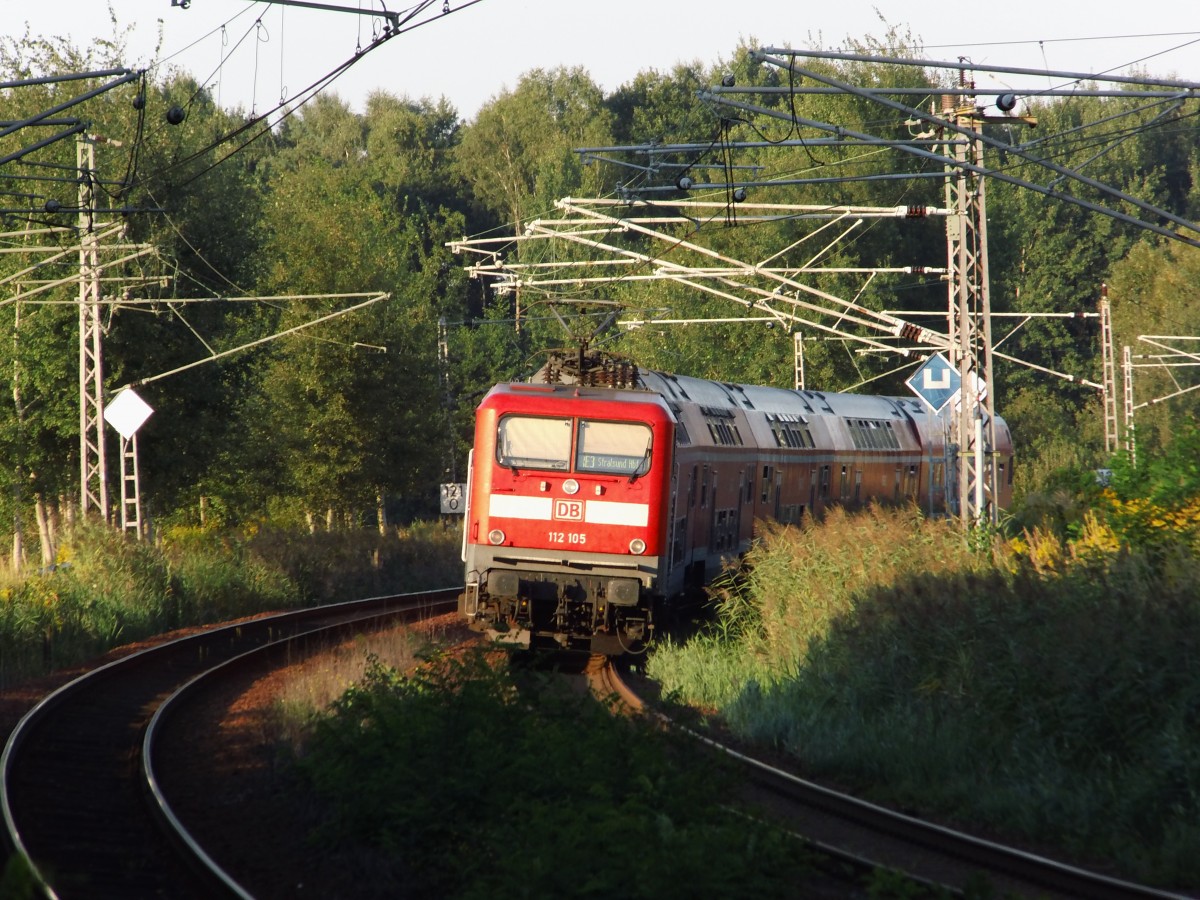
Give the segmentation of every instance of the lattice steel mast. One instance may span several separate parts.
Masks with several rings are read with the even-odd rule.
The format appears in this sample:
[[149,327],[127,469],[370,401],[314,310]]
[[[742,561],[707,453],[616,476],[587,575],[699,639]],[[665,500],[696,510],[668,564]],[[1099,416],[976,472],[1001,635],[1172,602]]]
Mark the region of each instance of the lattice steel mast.
[[1100,310],[1103,396],[1105,431],[1105,445],[1106,453],[1111,454],[1116,451],[1118,444],[1117,399],[1115,384],[1115,359],[1110,306],[1107,293],[1107,285],[1101,285]]
[[103,411],[103,374],[99,250],[94,218],[96,169],[94,137],[80,135],[77,139],[77,168],[79,172],[78,204],[79,252],[79,411],[80,417],[81,515],[85,517],[92,508],[107,522],[109,512],[106,471]]
[[957,130],[948,138],[945,154],[959,164],[946,166],[945,205],[956,213],[947,219],[948,299],[948,330],[953,361],[960,374],[961,394],[952,437],[958,448],[958,471],[959,511],[964,522],[998,521],[996,471],[993,449],[996,445],[991,352],[991,310],[988,264],[985,182],[983,175],[983,145],[977,130],[985,118],[972,103],[960,105],[952,95],[942,98],[942,117],[953,121]]

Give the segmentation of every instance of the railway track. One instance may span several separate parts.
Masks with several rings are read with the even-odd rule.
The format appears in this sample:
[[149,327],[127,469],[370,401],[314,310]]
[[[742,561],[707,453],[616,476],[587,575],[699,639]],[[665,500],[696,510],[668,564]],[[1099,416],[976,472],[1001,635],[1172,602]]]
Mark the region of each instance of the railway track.
[[257,654],[275,652],[303,653],[302,643],[314,648],[335,637],[448,612],[456,605],[457,589],[364,600],[290,612],[213,629],[161,644],[108,664],[58,689],[28,712],[11,735],[0,760],[0,798],[8,846],[29,860],[33,880],[46,897],[95,899],[140,897],[205,898],[248,895],[204,852],[173,813],[155,770],[156,739],[171,709],[184,703],[182,689],[205,673],[250,663]]
[[[965,889],[987,881],[997,896],[1102,900],[1185,900],[1188,896],[1127,882],[899,813],[813,783],[676,723],[662,713],[655,713],[667,727],[681,729],[746,769],[749,783],[747,798],[773,812],[807,842],[853,873],[880,868],[901,871],[936,892],[962,896]],[[596,657],[585,672],[594,693],[605,698],[615,696],[630,710],[643,711],[649,708],[610,661]]]
[[[205,852],[171,808],[169,772],[160,772],[158,744],[174,715],[212,682],[253,665],[263,668],[303,657],[328,643],[350,634],[443,612],[453,606],[456,589],[323,607],[222,627],[158,646],[99,669],[56,691],[23,718],[0,758],[0,799],[9,843],[32,861],[34,878],[46,896],[66,898],[251,896]],[[864,874],[880,867],[902,871],[950,896],[986,877],[997,896],[1120,898],[1166,898],[1183,896],[1130,884],[904,816],[808,782],[701,734],[692,735],[748,770],[748,798],[768,810],[832,860],[832,869],[862,885]],[[617,668],[598,657],[584,671],[593,692],[635,711],[646,706]]]

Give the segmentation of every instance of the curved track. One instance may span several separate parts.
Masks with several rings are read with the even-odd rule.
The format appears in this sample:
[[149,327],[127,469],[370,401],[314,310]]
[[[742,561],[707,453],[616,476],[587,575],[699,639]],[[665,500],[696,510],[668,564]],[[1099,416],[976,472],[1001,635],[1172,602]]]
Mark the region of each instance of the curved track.
[[[655,713],[669,727],[679,729],[732,759],[747,770],[752,799],[771,809],[815,847],[853,867],[890,868],[912,876],[917,881],[960,897],[964,888],[983,876],[1000,889],[996,896],[1114,900],[1184,900],[1188,895],[1172,893],[1108,877],[887,809],[808,781],[675,723],[662,713]],[[594,660],[587,672],[593,691],[602,696],[617,695],[628,708],[639,711],[649,709],[609,660]]]
[[223,895],[246,896],[179,827],[154,778],[141,763],[143,750],[153,753],[153,730],[143,739],[143,731],[164,701],[197,676],[261,649],[344,630],[365,630],[451,611],[459,592],[455,589],[359,601],[279,614],[210,630],[161,644],[101,667],[52,693],[25,716],[11,735],[0,761],[0,799],[9,846],[29,859],[35,881],[47,897],[96,899],[137,897],[206,898]]

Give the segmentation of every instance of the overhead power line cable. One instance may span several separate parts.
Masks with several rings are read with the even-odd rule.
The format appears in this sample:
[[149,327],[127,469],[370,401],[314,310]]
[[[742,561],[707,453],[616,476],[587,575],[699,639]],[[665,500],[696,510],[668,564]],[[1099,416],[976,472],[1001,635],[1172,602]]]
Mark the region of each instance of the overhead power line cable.
[[[253,132],[248,138],[205,168],[182,181],[174,183],[177,187],[191,183],[268,133],[274,125],[293,115],[308,102],[369,53],[396,37],[471,7],[484,0],[465,0],[453,8],[444,3],[438,16],[415,21],[419,15],[435,4],[436,0],[423,0],[396,17],[397,25],[379,34],[374,41],[310,84],[284,99],[263,114],[253,116],[236,128],[218,137],[205,146],[138,180],[142,184],[165,180],[171,173],[249,132]],[[280,114],[278,120],[272,123],[272,117]],[[196,99],[194,94],[189,103]]]

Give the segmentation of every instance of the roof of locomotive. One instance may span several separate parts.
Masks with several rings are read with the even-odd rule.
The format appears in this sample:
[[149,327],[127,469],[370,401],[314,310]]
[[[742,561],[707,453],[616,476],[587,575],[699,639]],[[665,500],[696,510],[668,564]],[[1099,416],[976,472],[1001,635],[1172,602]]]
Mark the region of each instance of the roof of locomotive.
[[554,408],[565,399],[580,399],[616,403],[648,405],[661,409],[666,414],[666,400],[658,391],[584,386],[573,384],[544,384],[524,382],[502,382],[491,388],[480,404],[480,409],[497,404],[510,405],[516,399],[523,406],[533,409],[544,405],[548,408]]

